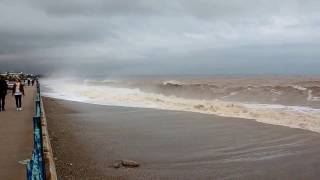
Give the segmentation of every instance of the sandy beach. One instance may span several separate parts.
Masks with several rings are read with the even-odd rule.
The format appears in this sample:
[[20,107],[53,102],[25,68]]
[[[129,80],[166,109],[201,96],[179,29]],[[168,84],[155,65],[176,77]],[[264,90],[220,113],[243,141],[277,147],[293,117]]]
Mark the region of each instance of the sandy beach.
[[[47,115],[50,135],[54,153],[58,175],[60,179],[318,179],[320,175],[320,134],[310,131],[260,123],[254,121],[236,118],[227,118],[197,113],[136,108],[117,107],[96,105],[45,98],[44,103]],[[135,160],[141,164],[139,168],[126,168],[122,167],[118,169],[111,167],[115,160]]]

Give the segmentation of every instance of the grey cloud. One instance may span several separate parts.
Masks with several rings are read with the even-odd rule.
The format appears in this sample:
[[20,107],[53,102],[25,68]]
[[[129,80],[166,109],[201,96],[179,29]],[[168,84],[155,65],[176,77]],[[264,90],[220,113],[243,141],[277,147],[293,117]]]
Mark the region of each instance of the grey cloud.
[[[230,0],[226,1],[218,0],[159,0],[120,0],[116,1],[108,0],[76,0],[60,1],[38,0],[23,1],[15,0],[0,0],[0,71],[13,68],[34,70],[40,67],[42,71],[54,71],[58,69],[88,71],[98,73],[156,73],[219,73],[232,71],[245,72],[275,72],[276,67],[286,67],[288,72],[298,72],[297,63],[304,69],[299,72],[315,72],[315,67],[319,67],[319,50],[320,30],[320,2],[316,0]],[[165,68],[167,72],[160,71]],[[305,66],[301,66],[306,61]],[[265,69],[260,67],[269,67]]]
[[112,16],[116,15],[120,16],[135,15],[188,15],[205,18],[211,17],[218,18],[224,17],[237,18],[249,18],[253,15],[257,15],[261,17],[270,15],[285,14],[293,15],[294,14],[301,15],[306,14],[317,13],[320,2],[315,0],[284,0],[280,1],[260,0],[230,0],[226,1],[216,0],[200,0],[196,1],[192,0],[165,0],[161,1],[155,0],[138,0],[134,1],[130,0],[122,0],[118,1],[110,0],[94,0],[90,1],[82,0],[74,0],[55,2],[57,1],[43,0],[34,0],[32,5],[46,12],[46,13],[60,16],[77,15],[85,16],[108,15]]
[[34,2],[34,7],[37,7],[47,13],[58,16],[69,16],[76,15],[83,16],[104,14],[105,15],[130,15],[134,14],[139,15],[143,15],[155,13],[159,13],[162,11],[159,8],[165,1],[162,2],[154,0],[144,1],[146,0],[138,0],[134,1],[126,0],[115,1],[111,0],[94,0],[90,1],[82,0],[72,0],[59,2],[46,0],[44,1],[39,0]]
[[16,53],[33,50],[46,48],[50,48],[58,46],[67,46],[78,43],[87,43],[93,41],[98,41],[103,37],[97,32],[92,31],[88,29],[89,30],[83,29],[78,29],[74,31],[49,32],[45,31],[37,32],[28,32],[10,31],[6,31],[0,30],[0,54],[12,53]]

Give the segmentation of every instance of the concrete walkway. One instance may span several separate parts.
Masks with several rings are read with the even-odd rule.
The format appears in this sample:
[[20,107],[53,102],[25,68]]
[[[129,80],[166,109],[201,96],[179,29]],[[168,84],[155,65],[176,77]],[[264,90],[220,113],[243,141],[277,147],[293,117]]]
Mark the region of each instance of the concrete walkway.
[[15,108],[15,102],[14,97],[11,96],[10,91],[6,98],[6,112],[1,111],[0,114],[0,179],[7,180],[26,180],[26,171],[25,166],[19,163],[18,161],[30,158],[33,148],[33,127],[32,118],[34,115],[34,110],[35,102],[34,104],[35,91],[35,87],[25,87],[26,95],[22,101],[23,106],[23,111],[17,112]]

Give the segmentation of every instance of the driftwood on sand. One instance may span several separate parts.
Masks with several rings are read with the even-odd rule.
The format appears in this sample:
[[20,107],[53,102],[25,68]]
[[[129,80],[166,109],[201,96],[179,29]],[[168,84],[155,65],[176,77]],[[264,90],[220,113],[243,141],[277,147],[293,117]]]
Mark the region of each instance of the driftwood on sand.
[[119,160],[115,161],[112,165],[112,167],[117,168],[123,167],[127,167],[132,168],[139,167],[140,165],[139,163],[131,160]]

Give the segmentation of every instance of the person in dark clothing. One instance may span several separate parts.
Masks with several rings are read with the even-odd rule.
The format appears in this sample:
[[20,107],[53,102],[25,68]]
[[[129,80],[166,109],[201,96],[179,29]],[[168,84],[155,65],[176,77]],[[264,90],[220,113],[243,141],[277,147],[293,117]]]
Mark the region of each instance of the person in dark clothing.
[[30,79],[28,79],[27,82],[28,86],[30,86]]
[[34,84],[35,80],[33,78],[31,82],[32,86],[34,86]]
[[5,99],[7,92],[8,87],[7,83],[4,78],[4,77],[1,76],[0,79],[0,111],[5,111]]
[[13,87],[12,94],[12,96],[15,96],[16,104],[17,111],[21,111],[22,109],[22,101],[21,103],[22,99],[22,94],[23,96],[25,95],[24,90],[23,84],[21,83],[20,79],[17,79]]

